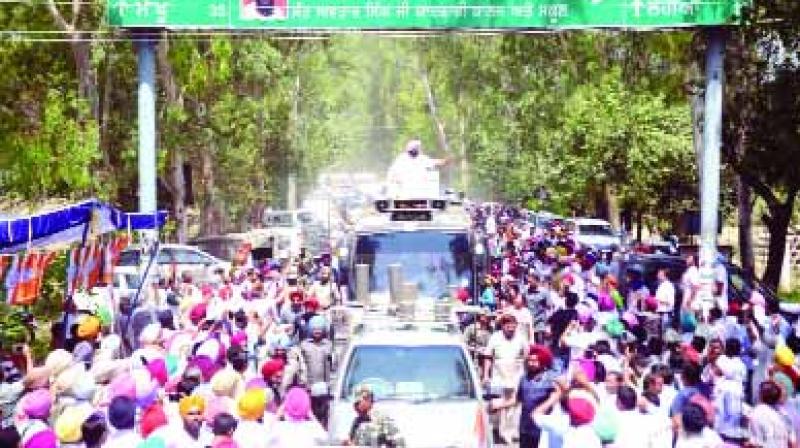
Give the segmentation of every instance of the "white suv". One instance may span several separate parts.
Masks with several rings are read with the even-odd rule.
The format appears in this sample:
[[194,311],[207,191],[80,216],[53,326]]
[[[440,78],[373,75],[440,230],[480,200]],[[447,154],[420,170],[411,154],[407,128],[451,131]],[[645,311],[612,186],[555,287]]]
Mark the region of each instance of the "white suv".
[[[185,272],[208,279],[216,269],[221,269],[225,271],[230,270],[231,264],[215,257],[193,246],[174,244],[162,244],[159,249],[159,253],[156,259],[160,273],[166,276],[170,276],[174,267],[176,277]],[[129,266],[138,267],[141,263],[141,252],[139,247],[134,246],[123,251],[117,266]]]
[[354,393],[360,385],[368,385],[375,396],[375,409],[394,420],[407,446],[436,448],[491,446],[492,436],[485,404],[477,373],[459,332],[422,326],[414,323],[403,323],[387,328],[374,329],[355,333],[341,361],[332,395],[329,431],[332,445],[339,444],[346,440],[356,414],[353,405]]
[[586,218],[577,218],[566,220],[566,229],[571,232],[577,242],[586,247],[598,250],[606,250],[617,251],[622,248],[622,239],[621,234],[616,231],[609,222],[600,219]]

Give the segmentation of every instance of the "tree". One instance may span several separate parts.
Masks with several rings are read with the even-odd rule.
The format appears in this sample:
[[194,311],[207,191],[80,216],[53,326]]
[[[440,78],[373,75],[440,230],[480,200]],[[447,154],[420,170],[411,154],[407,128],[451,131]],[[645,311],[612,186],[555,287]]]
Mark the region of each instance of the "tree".
[[765,204],[768,213],[761,217],[770,234],[769,253],[763,281],[776,289],[780,279],[788,229],[792,216],[797,195],[800,190],[800,167],[794,162],[800,155],[800,103],[797,98],[800,93],[800,67],[796,56],[800,51],[800,4],[792,1],[774,0],[755,1],[751,8],[746,9],[743,26],[733,41],[739,44],[734,46],[732,56],[735,66],[742,69],[729,72],[728,85],[733,86],[728,95],[729,125],[723,154],[733,169]]
[[47,0],[47,8],[58,29],[63,32],[69,42],[78,78],[78,95],[89,103],[90,116],[99,123],[100,115],[100,104],[98,92],[97,71],[92,59],[94,46],[91,31],[86,32],[82,29],[95,30],[103,9],[101,4],[82,0],[71,0],[70,4],[69,13],[65,14],[61,5],[68,2],[58,2],[54,0]]

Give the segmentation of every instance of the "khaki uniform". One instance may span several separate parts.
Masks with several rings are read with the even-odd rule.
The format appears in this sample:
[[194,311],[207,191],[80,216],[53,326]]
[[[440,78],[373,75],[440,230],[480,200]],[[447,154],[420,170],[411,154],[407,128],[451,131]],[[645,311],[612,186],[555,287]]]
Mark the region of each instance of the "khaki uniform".
[[352,442],[355,446],[364,447],[381,447],[398,448],[407,446],[395,423],[391,418],[372,409],[369,421],[361,423],[355,431]]
[[282,382],[280,386],[280,390],[281,396],[284,396],[291,387],[296,386],[308,385],[308,371],[305,360],[299,347],[295,346],[290,348],[287,352],[287,360],[284,368],[284,372]]

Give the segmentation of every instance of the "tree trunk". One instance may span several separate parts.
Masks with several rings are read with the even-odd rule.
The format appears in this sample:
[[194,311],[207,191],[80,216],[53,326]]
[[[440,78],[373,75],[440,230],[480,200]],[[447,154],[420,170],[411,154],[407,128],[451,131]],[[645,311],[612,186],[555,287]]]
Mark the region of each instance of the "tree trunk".
[[609,184],[605,183],[603,186],[604,203],[606,208],[605,213],[607,219],[614,229],[620,229],[620,213],[619,206],[614,189]]
[[213,155],[211,149],[207,148],[201,151],[201,160],[202,182],[204,194],[203,207],[203,233],[205,236],[218,234],[220,230],[215,207],[215,184],[213,164]]
[[764,218],[770,234],[768,256],[766,269],[763,278],[764,283],[777,291],[780,280],[787,239],[788,227],[791,219],[796,192],[790,194],[785,203],[781,203],[778,207],[769,207],[770,216]]
[[755,268],[752,233],[752,193],[750,188],[740,176],[736,176],[737,187],[738,217],[738,234],[741,266],[746,272],[753,273]]
[[184,170],[184,158],[183,151],[176,147],[170,151],[170,166],[171,182],[173,185],[172,206],[174,217],[177,223],[176,234],[176,239],[179,244],[183,244],[187,241],[188,225],[188,219],[186,211],[186,194]]
[[77,29],[78,24],[81,13],[82,5],[91,3],[83,0],[72,0],[69,21],[57,6],[66,3],[55,0],[48,0],[46,6],[57,27],[68,37],[75,64],[78,79],[79,95],[88,102],[92,119],[99,124],[100,116],[100,104],[99,100],[97,72],[92,62],[92,46],[91,33],[85,33]]
[[107,53],[105,60],[105,65],[106,69],[104,74],[102,94],[102,103],[100,113],[100,121],[99,144],[102,155],[103,164],[108,173],[112,173],[113,165],[111,157],[111,149],[108,144],[108,125],[110,113],[112,83],[111,68],[110,69],[111,59]]
[[642,210],[637,210],[636,213],[636,241],[640,243],[641,243],[643,234],[643,215],[641,211]]
[[71,46],[76,65],[79,83],[79,95],[88,102],[92,119],[99,123],[100,117],[97,72],[92,62],[92,52],[91,41],[81,40],[88,37],[79,32],[75,32],[70,36],[72,40]]
[[[188,225],[188,217],[186,211],[186,184],[184,168],[185,158],[183,148],[173,143],[169,149],[170,165],[170,178],[172,202],[172,212],[177,222],[176,239],[179,244],[183,244],[187,241]],[[167,102],[167,108],[183,108],[183,101],[169,56],[169,39],[165,32],[160,41],[157,52],[159,71]]]
[[461,144],[461,160],[460,164],[461,178],[461,189],[466,195],[469,191],[469,164],[467,138],[466,128],[467,126],[467,119],[469,112],[467,112],[467,116],[462,116],[460,122]]
[[[428,109],[435,131],[437,139],[437,147],[446,157],[450,157],[450,150],[445,130],[444,122],[440,119],[434,93],[430,82],[427,69],[420,63],[420,76],[425,93]],[[444,185],[450,184],[450,170],[448,169],[443,177]]]

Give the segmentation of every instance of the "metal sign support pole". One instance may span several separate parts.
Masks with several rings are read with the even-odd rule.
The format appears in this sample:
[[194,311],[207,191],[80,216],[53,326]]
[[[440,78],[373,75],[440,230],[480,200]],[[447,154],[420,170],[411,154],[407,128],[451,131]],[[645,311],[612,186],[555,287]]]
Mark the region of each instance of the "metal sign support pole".
[[144,37],[136,42],[138,71],[138,124],[139,146],[138,160],[139,178],[139,211],[143,213],[154,213],[157,207],[156,194],[156,79],[155,59],[156,43],[153,39]]
[[[146,34],[136,40],[138,80],[138,124],[139,146],[138,156],[139,196],[139,210],[143,213],[157,214],[157,201],[156,172],[157,168],[156,141],[156,40]],[[151,268],[152,258],[157,257],[157,233],[155,225],[153,230],[142,231],[142,254],[140,268],[141,283],[136,295],[134,306],[140,306],[140,292],[144,289],[149,295],[152,278]],[[143,33],[153,34],[153,30],[144,30]],[[155,320],[154,314],[151,318]]]
[[702,176],[700,184],[701,224],[700,264],[705,294],[710,294],[713,283],[714,266],[717,255],[717,235],[719,227],[720,183],[720,153],[722,130],[722,120],[724,69],[725,33],[723,29],[713,28],[708,31],[708,39],[706,52],[705,103],[702,155],[700,159]]

